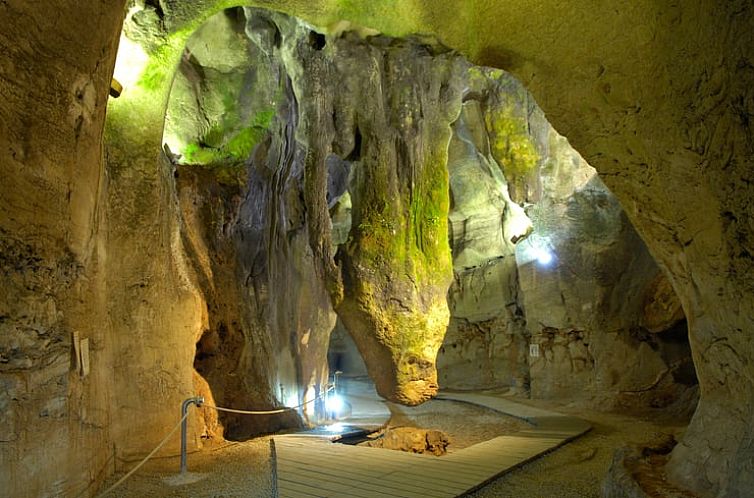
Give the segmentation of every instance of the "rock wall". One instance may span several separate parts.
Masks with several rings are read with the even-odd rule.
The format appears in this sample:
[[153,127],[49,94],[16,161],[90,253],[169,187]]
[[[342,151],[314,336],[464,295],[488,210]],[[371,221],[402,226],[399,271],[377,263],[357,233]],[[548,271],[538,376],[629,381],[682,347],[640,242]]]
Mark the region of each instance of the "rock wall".
[[[753,408],[752,367],[745,359],[752,354],[754,291],[751,238],[752,192],[751,172],[754,159],[750,118],[752,111],[753,12],[750,2],[702,2],[693,6],[637,2],[623,9],[577,3],[564,7],[554,2],[539,4],[533,13],[524,6],[504,6],[482,0],[469,6],[469,25],[443,19],[440,5],[432,9],[435,15],[430,22],[452,47],[465,47],[475,61],[512,71],[533,93],[553,124],[598,172],[618,200],[676,290],[688,320],[690,342],[700,386],[700,402],[685,437],[673,451],[669,465],[671,479],[703,496],[744,496],[752,489],[754,448],[751,444]],[[471,25],[478,36],[467,42]]]
[[324,24],[345,18],[396,36],[414,32],[433,33],[477,63],[509,70],[528,87],[553,124],[599,173],[670,280],[688,318],[690,342],[700,385],[700,402],[689,430],[670,456],[671,478],[704,496],[739,496],[752,489],[754,449],[751,444],[754,412],[751,365],[744,360],[753,353],[750,337],[754,328],[754,261],[752,249],[752,166],[754,155],[751,138],[754,14],[750,1],[741,0],[723,3],[708,0],[692,5],[638,1],[617,10],[612,4],[541,2],[536,5],[479,0],[461,3],[446,1],[392,3],[352,2],[341,4],[335,12],[293,5],[289,8]]
[[[532,225],[521,208],[510,199],[508,184],[501,168],[492,155],[485,123],[485,102],[480,102],[483,89],[470,85],[460,117],[454,124],[454,134],[449,147],[449,167],[452,207],[449,214],[451,227],[454,273],[455,277],[448,295],[451,311],[451,318],[438,359],[441,383],[445,387],[466,389],[511,386],[525,393],[528,389],[527,340],[525,333],[525,322],[520,304],[514,240],[524,237]],[[472,83],[478,83],[483,74],[472,68]]]
[[[336,320],[323,280],[316,275],[308,240],[306,209],[303,202],[301,154],[292,138],[299,118],[290,83],[280,60],[262,40],[252,41],[246,34],[248,24],[265,21],[238,8],[214,16],[189,39],[171,92],[166,121],[165,146],[176,152],[171,156],[177,164],[176,178],[184,224],[183,240],[202,293],[207,302],[209,323],[197,345],[194,364],[200,377],[207,381],[206,394],[222,406],[233,407],[293,406],[309,401],[301,413],[307,419],[315,422],[318,405],[313,400],[326,387],[327,371],[323,361],[329,334]],[[253,417],[220,414],[224,437],[239,438],[297,425],[295,412],[284,415]],[[206,420],[213,421],[213,411],[202,410]]]
[[586,401],[604,408],[625,405],[665,406],[685,396],[686,386],[695,382],[680,304],[615,199],[598,178],[595,172],[547,122],[543,113],[520,83],[500,70],[470,68],[463,112],[454,126],[449,165],[453,206],[450,213],[455,280],[448,296],[453,316],[438,360],[443,385],[453,388],[480,388],[507,387],[537,397]]
[[[0,2],[0,45],[3,53],[0,62],[0,289],[0,488],[5,496],[75,496],[91,492],[90,486],[111,472],[113,465],[113,399],[117,397],[114,387],[112,332],[108,317],[105,238],[106,181],[102,173],[102,134],[108,90],[117,44],[123,2],[94,1],[81,6],[64,1],[47,2],[44,7],[21,1]],[[73,354],[73,331],[89,341],[89,375],[80,375]],[[80,30],[81,18],[88,19],[88,30]]]
[[[582,161],[567,162],[550,166],[558,170],[556,177],[571,179],[558,182],[558,190],[564,193],[570,182],[573,191],[561,196],[551,190],[547,180],[543,182],[543,200],[535,208],[533,236],[518,247],[519,276],[527,325],[535,350],[530,353],[531,396],[588,400],[605,409],[618,405],[663,407],[685,397],[686,387],[695,385],[690,349],[686,338],[686,324],[683,317],[662,316],[664,328],[653,333],[642,326],[646,308],[656,305],[655,284],[661,273],[613,196]],[[546,265],[536,249],[551,253],[552,260]]]
[[[454,74],[462,59],[435,53],[420,44],[379,38],[369,43],[353,33],[331,40],[288,17],[246,8],[247,30],[257,46],[238,49],[225,42],[211,55],[215,40],[238,40],[230,30],[241,15],[225,13],[212,19],[189,41],[168,111],[166,143],[178,162],[200,164],[216,179],[240,170],[231,164],[236,150],[231,146],[261,111],[272,104],[276,115],[268,137],[258,142],[248,168],[248,185],[233,194],[245,199],[240,206],[228,206],[221,197],[233,192],[186,192],[185,212],[207,210],[203,203],[222,204],[226,220],[199,215],[199,221],[187,223],[193,260],[215,268],[202,270],[204,294],[210,296],[210,329],[200,343],[202,372],[218,379],[209,382],[214,396],[226,391],[236,400],[260,398],[266,388],[245,390],[221,381],[223,373],[208,371],[241,362],[241,358],[261,356],[255,375],[247,375],[246,387],[265,385],[263,372],[292,366],[290,389],[318,389],[324,385],[323,350],[335,322],[323,318],[332,314],[327,289],[341,319],[354,336],[381,393],[391,399],[414,404],[432,395],[437,388],[434,359],[447,323],[445,295],[450,276],[446,230],[448,201],[445,150],[460,93]],[[348,234],[338,247],[332,240],[331,230],[339,202],[346,194],[351,206]],[[221,320],[217,305],[235,294],[234,288],[243,289],[230,315]],[[220,281],[223,271],[235,265],[234,287]],[[233,314],[255,318],[231,327]],[[210,225],[223,223],[222,236],[207,232]],[[283,360],[270,360],[282,346],[288,351]],[[222,250],[226,238],[237,239],[231,251]],[[239,359],[227,359],[228,353],[240,348]],[[215,58],[225,59],[227,67],[218,70]],[[214,321],[226,328],[226,338],[218,331]],[[209,367],[209,357],[218,358],[216,367]]]
[[[370,1],[328,2],[276,2],[276,8],[290,10],[325,26],[345,18],[392,34],[435,33],[476,62],[509,70],[528,86],[554,125],[601,175],[668,276],[685,310],[701,389],[700,404],[690,428],[671,456],[672,478],[703,496],[742,496],[752,488],[752,379],[750,363],[754,300],[751,236],[752,107],[752,7],[744,0],[721,3],[708,0],[692,5],[638,1],[617,9],[611,4],[546,2],[501,4],[490,0],[374,3]],[[1,2],[3,62],[0,109],[3,242],[12,256],[4,264],[3,338],[22,337],[4,349],[31,360],[29,369],[4,371],[3,378],[17,394],[3,400],[12,409],[2,412],[27,434],[2,443],[3,477],[18,494],[58,493],[61,487],[77,492],[97,480],[110,444],[103,424],[112,411],[107,396],[119,403],[138,393],[107,378],[146,373],[150,385],[164,349],[153,348],[163,334],[196,341],[204,327],[197,289],[174,290],[187,282],[165,274],[165,302],[151,290],[125,292],[128,283],[139,286],[137,275],[151,275],[124,250],[110,255],[105,249],[102,197],[106,183],[98,146],[122,3],[56,1],[38,7],[11,0]],[[168,35],[152,39],[153,57],[139,88],[127,87],[119,103],[107,110],[121,145],[108,147],[118,169],[107,174],[163,194],[144,203],[145,217],[166,215],[172,190],[169,164],[159,162],[160,134],[171,77],[189,33],[222,3],[172,0],[159,3],[157,19]],[[62,344],[75,327],[93,337],[92,380],[79,391],[61,377],[60,363],[29,353],[45,350],[24,323],[61,323],[50,344]],[[118,448],[145,446],[165,432],[164,424],[139,424],[144,438],[126,440],[117,425],[131,424],[148,410],[175,411],[150,393],[145,401],[112,420]],[[42,406],[64,396],[68,403],[58,423],[29,422]],[[117,354],[115,337],[138,353],[125,371],[113,371],[107,356]],[[158,311],[172,303],[185,308],[193,323],[161,321]],[[39,297],[39,289],[49,289],[56,309],[20,306]],[[127,182],[119,194],[109,195],[134,213],[141,194],[127,195]],[[105,267],[122,255],[131,276],[123,280]],[[166,385],[191,391],[188,367]],[[176,248],[147,231],[151,243],[167,254]],[[29,390],[18,379],[31,378],[51,391]],[[135,170],[129,174],[126,151],[152,159],[134,160]],[[82,273],[67,271],[70,253],[83,267]],[[36,267],[45,268],[52,277],[33,283]],[[89,463],[72,441],[94,450]],[[147,324],[143,338],[132,332],[132,325]],[[139,321],[128,322],[130,310],[138,310]],[[52,427],[48,438],[31,438]],[[179,354],[192,363],[189,348]],[[34,344],[20,348],[29,337]]]

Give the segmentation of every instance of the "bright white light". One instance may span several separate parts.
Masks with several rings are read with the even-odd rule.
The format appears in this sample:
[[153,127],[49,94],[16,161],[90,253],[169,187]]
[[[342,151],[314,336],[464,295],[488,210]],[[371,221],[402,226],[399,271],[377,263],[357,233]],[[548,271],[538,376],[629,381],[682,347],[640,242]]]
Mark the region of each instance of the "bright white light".
[[328,432],[337,433],[341,433],[344,431],[345,427],[343,424],[339,423],[335,423],[324,427],[324,429]]
[[533,227],[532,221],[526,214],[525,210],[516,203],[511,200],[507,192],[507,187],[503,191],[503,195],[505,199],[506,207],[506,211],[504,219],[504,233],[507,240],[513,243],[519,242],[531,233]]
[[541,236],[534,233],[516,245],[516,261],[519,266],[535,263],[541,267],[547,267],[551,266],[556,262],[557,258],[556,252],[551,249],[556,245],[550,237]]
[[[149,61],[149,57],[144,51],[138,43],[132,41],[126,37],[124,33],[121,33],[114,71],[114,78],[120,82],[124,87],[124,91],[133,86],[139,79],[144,69]],[[127,19],[140,9],[132,8],[127,15]]]
[[336,394],[331,394],[328,398],[326,402],[326,408],[329,413],[339,414],[344,408],[344,403],[342,397]]
[[539,264],[543,266],[549,265],[553,260],[553,254],[547,250],[541,248],[536,250],[536,258]]

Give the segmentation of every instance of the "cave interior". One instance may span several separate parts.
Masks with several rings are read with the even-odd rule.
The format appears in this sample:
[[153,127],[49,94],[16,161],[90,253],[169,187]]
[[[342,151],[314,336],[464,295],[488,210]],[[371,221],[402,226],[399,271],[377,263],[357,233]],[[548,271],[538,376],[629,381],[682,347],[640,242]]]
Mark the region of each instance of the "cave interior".
[[[336,0],[262,2],[159,0],[51,0],[47,8],[21,0],[0,0],[0,194],[0,488],[9,496],[97,496],[156,447],[176,424],[183,400],[200,396],[203,401],[187,411],[187,445],[192,454],[206,455],[225,445],[320,427],[341,417],[326,404],[333,383],[367,387],[393,414],[431,414],[442,392],[485,393],[581,417],[593,426],[576,444],[586,445],[592,486],[577,493],[551,475],[564,494],[537,492],[525,470],[482,487],[472,496],[754,497],[754,6],[743,0],[689,4],[557,2]],[[598,439],[632,422],[646,438],[615,437],[595,451]],[[175,460],[180,441],[174,434],[156,455]],[[274,412],[257,416],[213,410],[211,406]]]

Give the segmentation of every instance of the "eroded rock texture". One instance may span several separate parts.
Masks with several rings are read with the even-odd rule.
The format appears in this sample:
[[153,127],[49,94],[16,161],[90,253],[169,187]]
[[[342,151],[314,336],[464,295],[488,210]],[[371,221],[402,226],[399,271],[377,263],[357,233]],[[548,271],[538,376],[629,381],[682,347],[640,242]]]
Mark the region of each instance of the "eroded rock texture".
[[[222,406],[251,408],[282,404],[290,406],[313,400],[325,387],[328,373],[323,362],[330,330],[334,327],[335,315],[322,279],[317,277],[308,238],[303,191],[302,151],[292,140],[299,119],[290,83],[280,60],[268,52],[274,47],[252,42],[246,34],[250,20],[239,7],[213,17],[189,40],[169,102],[166,139],[176,153],[174,160],[182,164],[175,173],[184,223],[182,235],[195,275],[196,283],[207,303],[208,325],[197,344],[194,367],[207,384],[206,393]],[[295,413],[259,417],[220,415],[225,437],[246,437],[295,424]],[[315,418],[318,404],[311,402],[301,412],[307,418]],[[212,421],[213,411],[203,410],[207,420]]]
[[431,454],[435,456],[441,456],[447,453],[447,446],[451,443],[450,438],[447,434],[442,431],[434,429],[423,429],[411,427],[397,427],[386,429],[378,438],[366,442],[364,446],[407,452],[425,454]]
[[[0,2],[0,44],[3,53],[0,64],[0,488],[5,496],[75,496],[90,492],[89,487],[112,468],[113,425],[121,420],[112,407],[114,379],[112,337],[107,311],[106,255],[103,246],[104,179],[102,175],[101,143],[110,73],[115,60],[116,42],[124,2],[95,1],[76,7],[65,1],[50,1],[44,8],[22,1]],[[76,369],[72,351],[72,335],[75,330],[90,341],[90,374],[83,378]],[[80,29],[80,17],[96,20],[85,32]],[[50,11],[65,14],[51,16]]]
[[[44,5],[8,0],[0,3],[2,26],[0,150],[4,293],[2,297],[3,357],[14,364],[2,373],[3,384],[9,385],[2,415],[12,429],[2,443],[3,489],[14,495],[78,493],[110,471],[110,455],[147,452],[174,420],[176,402],[192,393],[194,344],[208,328],[200,290],[184,270],[172,166],[160,157],[164,110],[173,73],[186,38],[197,22],[219,9],[215,2],[150,1],[141,21],[154,23],[148,45],[153,57],[140,76],[108,110],[108,171],[101,167],[100,144],[105,101],[123,3],[55,0]],[[346,18],[391,34],[434,33],[479,63],[505,68],[523,80],[553,123],[600,173],[668,276],[685,310],[702,396],[692,425],[671,455],[670,477],[702,496],[745,496],[754,486],[752,344],[754,296],[752,232],[752,59],[752,5],[747,0],[669,4],[642,0],[621,5],[590,2],[494,2],[487,0],[377,3],[370,0],[342,2],[282,0],[274,5],[326,25]],[[74,328],[87,333],[94,345],[90,380],[63,377],[63,347]],[[55,421],[40,416],[46,405],[61,408]],[[40,281],[31,273],[42,268],[50,276]],[[143,241],[119,231],[143,231]],[[113,358],[128,358],[113,369]],[[317,257],[326,246],[311,248]]]
[[[450,279],[450,253],[447,241],[447,144],[460,101],[462,59],[418,43],[379,38],[364,40],[354,33],[328,39],[294,19],[253,9],[234,10],[210,19],[187,44],[168,108],[166,141],[175,161],[182,164],[176,174],[183,220],[184,244],[197,275],[192,278],[207,303],[208,325],[197,345],[196,367],[215,399],[229,406],[247,405],[277,392],[278,383],[293,396],[305,401],[326,385],[326,344],[334,323],[333,306],[356,341],[380,393],[390,399],[414,405],[433,395],[437,388],[435,357],[449,320],[445,296]],[[224,420],[236,433],[243,418]],[[213,61],[230,51],[221,68]],[[259,423],[246,432],[259,432]],[[217,40],[226,41],[213,52]]]
[[[553,165],[560,177],[558,184],[564,195],[559,195],[545,182],[542,201],[534,209],[534,235],[542,234],[518,248],[519,275],[528,330],[538,351],[529,357],[532,395],[538,397],[565,397],[571,399],[590,399],[604,408],[618,404],[663,407],[684,397],[686,387],[696,385],[683,316],[666,315],[655,326],[655,334],[642,326],[646,308],[657,307],[654,283],[661,278],[660,272],[615,199],[590,169],[580,160]],[[553,255],[551,263],[543,264],[531,250],[538,243]]]
[[352,202],[352,226],[349,238],[337,254],[343,270],[344,297],[337,308],[338,314],[355,339],[380,394],[390,399],[414,405],[433,395],[437,389],[435,358],[445,332],[449,316],[446,298],[451,272],[447,232],[448,196],[446,158],[451,123],[455,118],[460,100],[461,59],[451,54],[433,54],[430,48],[417,44],[378,39],[368,44],[348,38],[334,41],[334,81],[346,83],[337,90],[333,110],[340,133],[354,133],[353,150],[345,151],[355,159],[349,190]]
[[695,384],[681,305],[613,196],[596,176],[596,172],[554,131],[525,89],[514,79],[500,70],[472,68],[468,73],[467,94],[449,149],[450,182],[453,205],[450,213],[455,279],[448,295],[453,316],[438,360],[444,386],[460,388],[510,387],[538,398],[563,398],[589,401],[604,408],[615,404],[663,406],[686,397],[686,386]]
[[520,206],[511,200],[507,180],[491,149],[485,119],[488,102],[482,95],[494,94],[491,99],[509,95],[501,88],[484,88],[482,71],[474,69],[470,71],[472,88],[468,93],[460,116],[453,126],[454,132],[449,151],[450,190],[452,201],[450,216],[454,271],[455,277],[448,296],[452,316],[438,360],[443,386],[457,388],[487,388],[513,385],[525,392],[528,385],[528,369],[526,361],[527,340],[524,333],[525,323],[520,305],[518,278],[515,255],[515,242],[529,232],[531,225]]

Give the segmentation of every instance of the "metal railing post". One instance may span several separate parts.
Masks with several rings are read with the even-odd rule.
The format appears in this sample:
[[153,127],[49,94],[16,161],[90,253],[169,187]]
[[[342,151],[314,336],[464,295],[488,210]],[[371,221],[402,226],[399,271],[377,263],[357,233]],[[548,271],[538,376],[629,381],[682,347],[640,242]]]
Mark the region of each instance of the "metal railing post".
[[187,471],[187,413],[189,405],[194,404],[199,408],[204,401],[204,397],[198,396],[197,397],[189,398],[183,401],[181,408],[181,417],[182,421],[181,426],[181,442],[180,465],[180,473],[184,475]]

